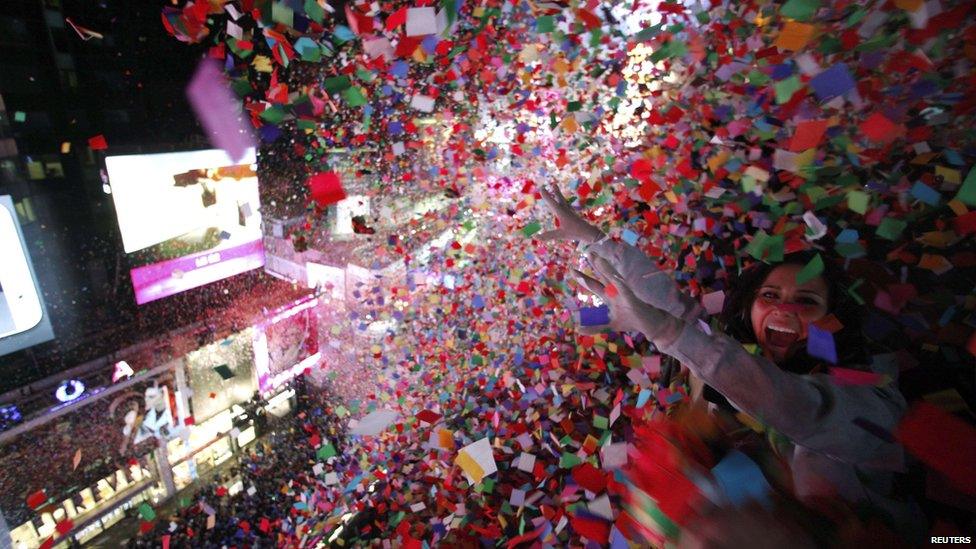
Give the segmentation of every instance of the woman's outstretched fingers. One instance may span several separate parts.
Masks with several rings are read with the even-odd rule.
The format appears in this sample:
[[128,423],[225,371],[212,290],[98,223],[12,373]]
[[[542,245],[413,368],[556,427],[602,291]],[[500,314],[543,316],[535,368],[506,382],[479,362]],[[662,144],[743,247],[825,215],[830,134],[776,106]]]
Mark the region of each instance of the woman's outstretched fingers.
[[575,269],[572,270],[575,277],[579,281],[585,286],[588,291],[605,301],[605,286],[602,282]]

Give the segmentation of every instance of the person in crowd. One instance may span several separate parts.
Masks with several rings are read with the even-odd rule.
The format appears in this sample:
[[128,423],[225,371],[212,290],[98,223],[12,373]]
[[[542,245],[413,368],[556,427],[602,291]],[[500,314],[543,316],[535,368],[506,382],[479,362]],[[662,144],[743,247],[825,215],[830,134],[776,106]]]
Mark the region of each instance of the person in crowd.
[[[661,353],[674,357],[690,372],[692,393],[701,403],[708,392],[716,393],[714,408],[723,406],[750,416],[781,436],[776,449],[790,467],[792,493],[803,502],[833,497],[882,512],[899,531],[916,536],[924,527],[915,506],[893,497],[893,478],[905,465],[904,451],[891,436],[907,405],[894,383],[871,385],[838,384],[825,369],[824,362],[806,352],[811,327],[820,323],[833,332],[840,368],[882,371],[881,356],[867,365],[856,309],[846,302],[840,283],[844,274],[827,261],[823,274],[801,282],[796,278],[811,254],[788,254],[780,265],[758,263],[744,271],[730,288],[721,317],[726,332],[712,330],[702,320],[703,310],[696,300],[681,291],[672,277],[636,248],[607,236],[580,216],[555,188],[540,191],[546,205],[558,221],[558,229],[539,236],[544,240],[576,240],[593,270],[592,275],[574,271],[581,283],[609,307],[609,325],[581,329],[588,331],[611,330],[643,333]],[[752,355],[742,344],[755,344],[762,354]]]

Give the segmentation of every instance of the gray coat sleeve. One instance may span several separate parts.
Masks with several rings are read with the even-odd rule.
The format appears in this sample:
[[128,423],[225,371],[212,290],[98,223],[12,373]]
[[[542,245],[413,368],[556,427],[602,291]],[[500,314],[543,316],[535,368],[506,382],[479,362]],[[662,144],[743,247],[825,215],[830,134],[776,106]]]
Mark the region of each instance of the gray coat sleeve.
[[682,320],[692,321],[702,316],[703,310],[698,301],[680,290],[671,273],[658,269],[656,263],[637,248],[626,243],[606,238],[586,248],[587,253],[593,253],[607,260],[625,280],[628,286],[639,299]]
[[708,333],[696,322],[684,323],[677,338],[659,350],[678,359],[694,373],[722,394],[741,411],[753,416],[786,436],[798,445],[848,463],[895,469],[902,467],[903,453],[900,446],[868,431],[863,425],[871,429],[877,427],[887,433],[893,432],[906,407],[904,398],[892,383],[882,387],[839,385],[825,374],[799,375],[782,370],[770,360],[749,354],[739,342],[721,333]]

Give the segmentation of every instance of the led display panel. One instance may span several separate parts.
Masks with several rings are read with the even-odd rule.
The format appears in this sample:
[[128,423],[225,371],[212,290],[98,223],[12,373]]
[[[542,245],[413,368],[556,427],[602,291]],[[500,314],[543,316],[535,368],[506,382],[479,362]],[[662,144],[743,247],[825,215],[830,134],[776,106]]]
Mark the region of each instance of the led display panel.
[[13,201],[10,196],[0,196],[0,356],[8,354],[53,339],[54,334],[33,267],[17,218]]
[[146,155],[107,156],[106,165],[124,248],[134,266],[130,273],[137,303],[142,304],[201,286],[263,266],[265,261],[260,228],[259,197],[255,152],[251,148],[243,161],[235,164],[222,149]]

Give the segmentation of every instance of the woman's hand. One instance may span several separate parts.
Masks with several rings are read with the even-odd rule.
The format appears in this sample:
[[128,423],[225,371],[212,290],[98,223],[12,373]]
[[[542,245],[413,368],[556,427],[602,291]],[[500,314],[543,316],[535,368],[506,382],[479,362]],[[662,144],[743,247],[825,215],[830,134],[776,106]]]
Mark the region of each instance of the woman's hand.
[[605,259],[612,265],[640,300],[679,318],[688,320],[701,314],[696,301],[683,294],[674,279],[673,274],[659,269],[654,261],[636,248],[619,242],[608,241],[589,248],[588,253]]
[[599,278],[587,275],[574,269],[574,274],[587,289],[602,300],[609,308],[610,323],[604,326],[579,327],[579,332],[592,335],[609,329],[617,331],[639,331],[659,347],[668,345],[676,339],[683,325],[682,321],[667,313],[650,305],[638,298],[625,281],[607,260],[598,256],[589,256]]
[[578,214],[561,194],[558,187],[552,185],[551,190],[546,188],[540,188],[540,192],[547,207],[558,221],[558,229],[539,234],[536,238],[543,241],[558,240],[578,240],[586,244],[592,243],[600,239],[603,235],[602,231],[587,222]]

